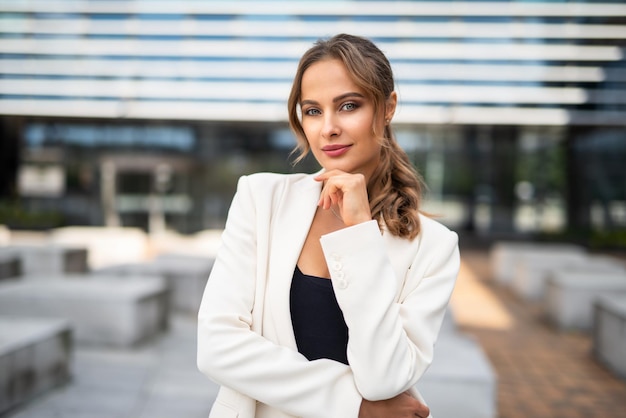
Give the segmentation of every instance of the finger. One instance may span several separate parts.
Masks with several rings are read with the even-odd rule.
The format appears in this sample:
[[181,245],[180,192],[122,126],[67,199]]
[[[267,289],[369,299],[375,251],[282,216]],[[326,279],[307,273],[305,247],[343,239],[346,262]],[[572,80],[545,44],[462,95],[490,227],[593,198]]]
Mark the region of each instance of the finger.
[[322,207],[327,210],[328,199],[329,195],[329,189],[327,179],[325,175],[326,173],[323,174],[314,178],[314,179],[318,181],[323,181],[324,183],[321,190],[320,197],[318,201],[318,206]]
[[402,394],[410,397],[414,400],[415,404],[414,404],[416,409],[414,415],[419,417],[422,418],[426,418],[430,415],[430,411],[429,407],[421,402],[413,396],[410,392],[406,391]]
[[420,405],[417,412],[416,411],[415,415],[421,418],[426,418],[430,415],[430,411],[428,407],[422,404],[420,404]]
[[322,181],[322,182],[327,180],[335,175],[337,175],[336,173],[334,174],[331,172],[323,172],[325,173],[321,173],[321,174],[314,177],[314,180],[318,181]]
[[318,181],[322,181],[326,180],[327,176],[327,173],[325,172],[314,177],[314,180]]
[[327,209],[326,206],[327,203],[326,202],[327,198],[325,194],[323,193],[322,193],[318,202],[318,206],[323,208],[326,209]]
[[327,179],[324,183],[324,185],[322,188],[322,194],[329,197],[341,190],[341,183],[340,181],[338,185],[336,178],[329,178],[331,179]]
[[325,209],[329,209],[333,203],[333,193],[329,192],[326,188],[322,192],[320,199],[319,206],[320,206]]
[[345,174],[348,174],[345,172],[337,169],[333,169],[331,170],[322,172],[313,178],[317,181],[324,181],[334,176]]
[[341,207],[339,203],[340,199],[338,193],[334,192],[336,193],[328,193],[325,195],[324,204],[324,209],[328,209],[334,205],[337,205],[341,211]]
[[329,209],[332,205],[332,200],[331,198],[327,193],[324,197],[323,208],[325,209]]

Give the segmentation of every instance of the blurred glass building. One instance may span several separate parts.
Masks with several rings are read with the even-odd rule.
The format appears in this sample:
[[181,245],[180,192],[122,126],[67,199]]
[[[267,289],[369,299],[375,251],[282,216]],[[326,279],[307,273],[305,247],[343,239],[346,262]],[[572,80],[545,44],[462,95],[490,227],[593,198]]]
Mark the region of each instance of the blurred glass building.
[[288,154],[296,143],[287,126],[286,101],[299,56],[316,40],[342,32],[366,36],[375,41],[393,62],[401,105],[393,123],[398,139],[429,183],[427,210],[443,215],[442,220],[455,228],[492,236],[546,232],[626,229],[626,6],[623,1],[582,2],[554,1],[214,1],[0,0],[0,221],[19,227],[42,227],[63,224],[123,225],[155,230],[165,227],[184,232],[222,226],[238,176],[255,171],[312,171],[318,169],[310,159],[293,168]]

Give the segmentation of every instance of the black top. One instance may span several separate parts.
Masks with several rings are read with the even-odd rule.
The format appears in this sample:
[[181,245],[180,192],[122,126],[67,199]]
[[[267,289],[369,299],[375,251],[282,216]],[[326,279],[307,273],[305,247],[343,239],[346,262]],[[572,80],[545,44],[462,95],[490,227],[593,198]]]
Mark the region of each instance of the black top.
[[341,310],[337,302],[331,280],[303,274],[296,265],[290,291],[290,303],[291,317],[298,351],[310,360],[325,358],[348,364],[347,357],[348,330]]

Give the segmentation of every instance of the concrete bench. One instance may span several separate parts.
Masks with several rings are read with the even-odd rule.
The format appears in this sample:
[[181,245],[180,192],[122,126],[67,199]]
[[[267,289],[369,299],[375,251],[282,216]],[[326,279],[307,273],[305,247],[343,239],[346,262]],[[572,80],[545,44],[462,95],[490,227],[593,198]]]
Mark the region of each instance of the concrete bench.
[[564,271],[554,272],[546,281],[546,297],[544,301],[544,308],[549,320],[560,329],[571,329],[588,330],[593,326],[593,303],[599,296],[620,293],[626,294],[626,269],[621,272],[600,272],[581,269],[568,269]]
[[30,276],[56,274],[71,273],[84,273],[88,271],[88,258],[87,249],[83,247],[75,247],[55,245],[21,245],[19,246],[11,246],[0,248],[0,253],[13,254],[20,259],[22,268],[21,272],[23,276]]
[[516,294],[528,300],[538,300],[544,297],[545,293],[545,283],[548,277],[555,272],[570,270],[576,270],[603,273],[601,272],[619,272],[623,270],[624,266],[616,261],[612,261],[605,257],[595,256],[591,256],[583,254],[528,254],[520,257],[516,265],[515,276],[511,285]]
[[542,243],[516,242],[498,242],[492,246],[489,255],[490,266],[493,280],[500,284],[507,286],[512,282],[515,276],[515,266],[518,260],[523,256],[529,254],[560,254],[585,254],[584,248],[570,244]]
[[16,277],[21,276],[22,272],[21,262],[19,258],[16,254],[9,252],[3,252],[0,248],[0,281],[4,279],[11,279]]
[[149,237],[151,249],[154,255],[180,253],[185,255],[202,257],[215,258],[221,244],[222,229],[209,229],[203,230],[193,234],[180,234],[170,230],[157,233],[151,233]]
[[139,278],[132,280],[122,280],[116,277],[102,277],[96,280],[87,276],[57,276],[44,279],[0,284],[0,315],[36,316],[66,318],[72,322],[75,340],[78,344],[93,345],[103,345],[125,347],[133,345],[149,337],[166,328],[168,312],[167,291],[165,283],[157,278]]
[[206,283],[212,268],[214,260],[210,258],[175,254],[166,254],[158,257],[150,262],[112,266],[96,270],[93,274],[113,274],[125,276],[140,275],[146,275],[159,276],[164,278],[170,291],[170,306],[174,311],[194,314],[198,311]]
[[495,373],[488,359],[477,342],[470,337],[457,333],[441,333],[435,348],[435,356],[432,364],[416,386],[425,399],[431,410],[432,415],[437,418],[497,418],[497,381]]
[[159,272],[164,275],[171,289],[171,301],[173,309],[180,311],[196,314],[199,308],[207,281],[212,269],[214,263],[214,259],[205,257],[191,256],[176,254],[164,254],[156,258],[153,262]]
[[49,236],[49,242],[52,244],[83,247],[87,249],[89,268],[94,269],[109,265],[139,262],[145,260],[149,255],[148,237],[140,228],[120,227],[75,227],[58,228],[51,230]]
[[452,334],[457,333],[458,329],[454,312],[451,306],[448,304],[445,314],[440,331],[441,334]]
[[4,225],[0,225],[0,246],[5,246],[10,244],[11,240],[11,233],[9,229]]
[[70,359],[72,348],[71,329],[68,321],[56,319],[26,318],[0,316],[0,415],[14,407],[29,400],[45,391],[64,383],[70,378]]
[[193,240],[193,244],[192,248],[196,250],[196,254],[215,258],[221,245],[221,237],[224,230],[218,229],[211,229],[197,232],[196,234],[192,235]]
[[598,361],[605,365],[617,375],[626,380],[626,295],[620,295],[602,296],[595,300],[594,307],[593,346],[593,354]]

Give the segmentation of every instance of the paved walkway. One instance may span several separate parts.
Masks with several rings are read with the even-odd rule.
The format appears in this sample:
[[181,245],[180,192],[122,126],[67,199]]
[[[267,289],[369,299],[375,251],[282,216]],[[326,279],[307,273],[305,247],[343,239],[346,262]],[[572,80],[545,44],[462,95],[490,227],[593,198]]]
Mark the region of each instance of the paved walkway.
[[217,392],[217,386],[211,382],[196,369],[196,321],[192,316],[174,315],[171,319],[168,331],[138,347],[131,349],[112,349],[75,347],[73,363],[73,378],[71,382],[42,396],[9,414],[9,418],[207,418],[213,400]]
[[[626,416],[626,381],[617,379],[593,360],[590,353],[591,343],[587,334],[557,332],[544,322],[538,306],[521,301],[506,290],[490,283],[486,252],[463,250],[463,266],[451,303],[461,330],[476,337],[495,368],[498,376],[498,418],[577,418],[581,417],[616,418]],[[195,317],[177,315],[172,317],[169,331],[137,348],[122,350],[76,347],[73,364],[74,378],[70,383],[43,396],[9,414],[6,418],[206,418],[218,388],[195,369]]]
[[498,374],[498,402],[499,418],[615,418],[626,417],[626,381],[618,379],[594,360],[591,354],[591,340],[589,334],[580,332],[559,332],[545,322],[540,304],[523,301],[506,289],[490,281],[490,272],[486,252],[464,250],[462,273],[451,303],[461,330],[477,338]]

